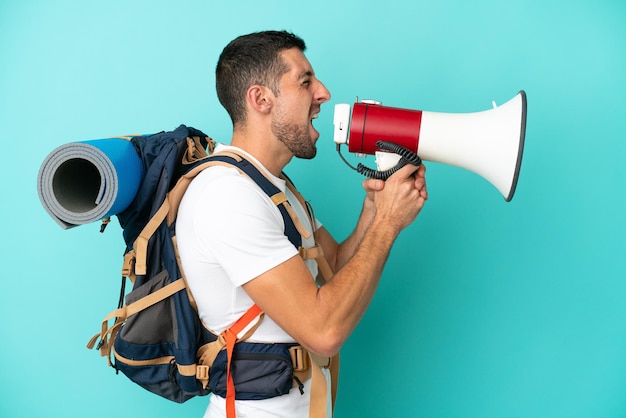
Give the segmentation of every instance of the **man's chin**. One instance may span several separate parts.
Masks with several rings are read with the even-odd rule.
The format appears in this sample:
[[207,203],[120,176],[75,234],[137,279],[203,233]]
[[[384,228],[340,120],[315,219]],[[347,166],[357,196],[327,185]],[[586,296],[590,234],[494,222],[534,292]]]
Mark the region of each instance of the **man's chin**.
[[309,160],[314,158],[315,157],[317,153],[317,149],[316,148],[312,148],[314,149],[305,153],[299,153],[295,155],[296,158]]
[[303,159],[312,159],[316,156],[317,152],[317,149],[315,140],[313,140],[310,147],[308,146],[299,148],[297,153],[293,154],[298,158]]

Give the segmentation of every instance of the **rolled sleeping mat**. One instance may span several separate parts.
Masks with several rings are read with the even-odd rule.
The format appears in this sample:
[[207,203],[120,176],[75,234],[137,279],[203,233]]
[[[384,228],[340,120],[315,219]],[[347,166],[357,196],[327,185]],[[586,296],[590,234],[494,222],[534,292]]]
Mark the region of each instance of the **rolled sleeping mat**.
[[142,162],[131,141],[121,138],[108,138],[69,143],[61,146],[52,151],[43,162],[38,174],[38,195],[45,209],[60,226],[65,229],[97,221],[121,212],[129,206],[136,194],[143,176]]

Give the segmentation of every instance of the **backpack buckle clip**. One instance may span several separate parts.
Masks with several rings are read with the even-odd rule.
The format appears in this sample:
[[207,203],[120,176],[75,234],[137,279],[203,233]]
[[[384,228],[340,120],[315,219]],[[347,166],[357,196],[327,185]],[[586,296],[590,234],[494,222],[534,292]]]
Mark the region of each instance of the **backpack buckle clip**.
[[201,381],[208,381],[209,377],[209,366],[203,365],[197,365],[196,368],[196,379],[200,380]]
[[129,251],[124,254],[124,259],[122,267],[122,277],[134,278],[134,267],[136,255],[135,249]]
[[290,353],[294,372],[298,372],[308,370],[310,366],[309,363],[309,358],[308,353],[304,347],[298,345],[289,348]]

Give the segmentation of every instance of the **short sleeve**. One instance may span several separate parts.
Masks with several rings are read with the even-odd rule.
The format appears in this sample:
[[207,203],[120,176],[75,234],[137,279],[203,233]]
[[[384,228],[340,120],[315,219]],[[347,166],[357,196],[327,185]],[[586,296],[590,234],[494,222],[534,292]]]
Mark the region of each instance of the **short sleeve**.
[[266,194],[260,190],[252,180],[233,169],[227,168],[230,173],[223,175],[212,175],[210,181],[204,182],[202,193],[196,193],[197,202],[193,203],[193,223],[198,244],[202,247],[202,253],[221,266],[234,286],[240,286],[282,263],[297,254],[297,250],[284,234],[284,224],[280,212]]

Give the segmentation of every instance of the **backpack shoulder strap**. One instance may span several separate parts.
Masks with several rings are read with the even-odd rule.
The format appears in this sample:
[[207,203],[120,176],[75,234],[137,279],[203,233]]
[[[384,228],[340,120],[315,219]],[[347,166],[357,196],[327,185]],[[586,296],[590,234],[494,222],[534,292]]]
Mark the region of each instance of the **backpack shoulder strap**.
[[287,196],[265,175],[263,170],[244,157],[234,152],[228,151],[214,154],[205,159],[201,160],[182,176],[174,187],[169,193],[170,207],[168,217],[168,224],[172,223],[176,217],[181,200],[183,195],[191,181],[194,177],[206,168],[217,165],[232,167],[236,168],[239,172],[246,175],[254,181],[270,198],[278,208],[282,214],[285,224],[285,233],[296,248],[301,248],[301,237],[308,238],[311,236],[311,232],[307,229],[297,216],[293,208],[288,201]]
[[[308,238],[311,236],[311,232],[302,223],[297,216],[287,197],[272,181],[267,175],[254,161],[248,160],[240,154],[233,151],[216,154],[215,157],[220,159],[230,157],[236,161],[235,167],[241,172],[249,176],[271,199],[278,207],[285,219],[290,218],[293,223],[293,226],[286,224],[286,232],[292,242],[298,249],[301,245],[301,240],[299,237],[295,240],[291,238],[290,234],[297,231],[301,237]],[[291,227],[295,227],[296,231],[290,231]],[[297,246],[294,241],[298,241]]]
[[319,270],[322,276],[317,278],[318,282],[324,283],[332,279],[334,273],[324,254],[322,247],[317,243],[317,231],[315,228],[315,224],[316,220],[312,206],[302,195],[297,189],[289,177],[284,172],[280,175],[285,181],[287,186],[305,209],[309,218],[313,230],[314,246],[309,248],[300,247],[299,251],[302,258],[305,259],[315,259],[318,265]]

